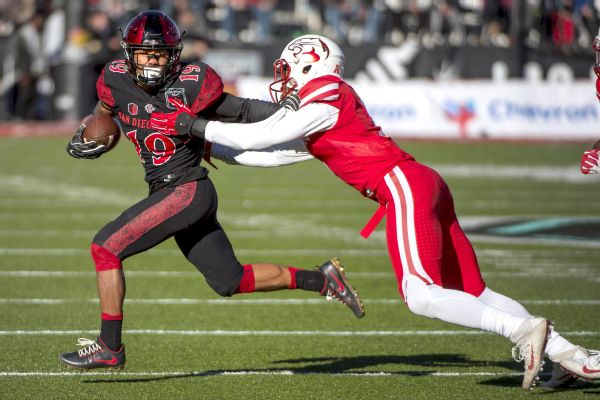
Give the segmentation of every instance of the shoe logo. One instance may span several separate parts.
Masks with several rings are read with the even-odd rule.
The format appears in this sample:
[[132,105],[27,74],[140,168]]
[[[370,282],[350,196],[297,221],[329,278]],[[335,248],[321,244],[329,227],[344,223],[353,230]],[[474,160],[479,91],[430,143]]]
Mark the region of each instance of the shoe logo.
[[344,295],[346,291],[346,289],[342,282],[333,274],[330,274],[330,278],[331,278],[336,282],[334,283],[338,286],[338,290],[341,295]]
[[113,355],[111,359],[109,360],[101,359],[97,359],[94,361],[104,364],[111,365],[115,365],[117,362],[117,358]]
[[535,361],[534,360],[534,355],[532,351],[531,353],[531,357],[529,365],[526,367],[530,370],[533,370],[534,368]]
[[587,366],[584,366],[582,370],[584,373],[589,374],[600,373],[600,370],[596,370],[587,368]]

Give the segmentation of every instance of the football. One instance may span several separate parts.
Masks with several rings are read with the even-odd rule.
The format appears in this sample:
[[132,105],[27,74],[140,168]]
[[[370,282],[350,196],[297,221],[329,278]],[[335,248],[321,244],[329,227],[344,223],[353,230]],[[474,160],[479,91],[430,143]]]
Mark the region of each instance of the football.
[[116,146],[120,139],[121,133],[121,127],[119,122],[109,114],[104,113],[100,114],[93,114],[89,115],[83,119],[82,123],[86,125],[86,128],[83,132],[83,142],[94,141],[99,144],[102,144],[106,146],[106,151],[110,151]]

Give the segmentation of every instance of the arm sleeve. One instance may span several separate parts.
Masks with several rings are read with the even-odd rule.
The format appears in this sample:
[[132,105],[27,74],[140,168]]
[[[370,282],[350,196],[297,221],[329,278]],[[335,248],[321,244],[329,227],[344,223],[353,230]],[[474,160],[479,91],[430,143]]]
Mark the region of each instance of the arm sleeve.
[[205,112],[201,114],[206,118],[226,122],[250,123],[264,120],[272,115],[282,107],[277,104],[265,101],[238,97],[224,92],[222,96]]
[[295,112],[287,109],[283,108],[264,121],[249,124],[231,123],[226,123],[215,121],[208,122],[205,133],[206,140],[240,150],[256,150],[306,137],[314,133],[327,130],[336,125],[340,110],[332,106],[324,103],[312,103]]
[[269,147],[259,151],[248,151],[238,150],[217,144],[213,144],[211,148],[211,156],[228,164],[261,167],[272,167],[292,164],[313,159],[314,158],[307,150],[302,140],[297,140]]

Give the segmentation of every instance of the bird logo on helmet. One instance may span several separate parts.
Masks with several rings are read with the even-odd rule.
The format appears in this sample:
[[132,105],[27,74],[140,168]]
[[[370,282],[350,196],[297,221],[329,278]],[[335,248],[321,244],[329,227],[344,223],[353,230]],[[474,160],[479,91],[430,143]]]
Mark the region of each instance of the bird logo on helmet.
[[318,77],[328,75],[343,76],[344,62],[344,55],[339,46],[331,40],[323,36],[310,34],[298,37],[286,45],[279,59],[274,62],[274,80],[269,86],[271,97],[274,102],[279,102],[289,94],[296,93],[311,80]]
[[[180,57],[183,46],[182,35],[174,21],[162,11],[149,10],[141,12],[128,23],[122,38],[121,45],[125,53],[127,67],[129,72],[139,84],[151,87],[162,85],[178,73],[180,68]],[[137,63],[135,53],[139,50],[168,50],[168,61],[165,65],[153,66],[144,66]]]

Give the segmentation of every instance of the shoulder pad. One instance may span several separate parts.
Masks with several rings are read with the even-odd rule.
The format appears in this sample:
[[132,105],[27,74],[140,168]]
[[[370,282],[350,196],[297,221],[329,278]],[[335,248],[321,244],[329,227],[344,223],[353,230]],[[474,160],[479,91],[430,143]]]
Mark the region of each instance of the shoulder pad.
[[115,85],[115,80],[119,79],[126,74],[128,74],[128,70],[124,60],[115,60],[105,65],[97,81],[96,86],[98,96],[101,101],[110,107],[112,107],[116,102],[112,93],[112,89]]
[[299,95],[301,99],[301,107],[314,102],[325,102],[334,101],[338,99],[340,95],[340,81],[314,80],[305,85],[299,92]]
[[184,66],[180,77],[185,76],[184,71],[191,71],[189,75],[197,74],[199,79],[200,87],[196,99],[192,102],[191,107],[192,112],[196,114],[207,108],[223,95],[223,88],[224,86],[221,78],[216,71],[206,64],[202,63],[191,63],[191,64]]

